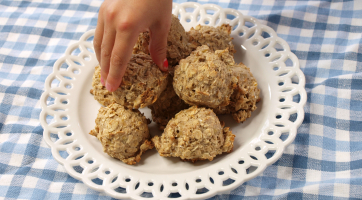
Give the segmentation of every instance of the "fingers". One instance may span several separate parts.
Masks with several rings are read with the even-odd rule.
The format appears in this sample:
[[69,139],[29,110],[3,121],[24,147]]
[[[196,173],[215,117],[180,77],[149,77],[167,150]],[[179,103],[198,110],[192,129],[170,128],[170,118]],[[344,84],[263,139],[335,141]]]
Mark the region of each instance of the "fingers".
[[101,81],[102,85],[106,85],[104,81],[107,77],[109,69],[109,62],[111,51],[113,47],[115,36],[115,31],[112,24],[115,16],[115,11],[110,10],[109,7],[112,7],[111,2],[107,0],[105,0],[102,4],[99,11],[98,16],[97,26],[95,32],[93,43],[97,59],[100,65],[101,69]]
[[107,90],[111,92],[115,91],[119,86],[125,73],[127,65],[131,57],[134,44],[136,43],[139,33],[134,29],[130,28],[122,31],[118,31],[116,35],[115,44],[113,48],[111,57],[110,61],[110,65],[109,72],[107,77],[106,86]]
[[170,26],[170,23],[165,23],[168,25],[160,26],[152,26],[150,29],[150,44],[149,48],[151,56],[153,60],[159,68],[163,71],[167,71],[168,69],[168,63],[166,58],[167,50],[167,38]]
[[[152,59],[163,71],[167,71],[168,64],[166,59],[167,47],[167,37],[171,22],[172,1],[167,0],[162,4],[161,8],[152,1],[124,1],[120,1],[104,0],[99,11],[98,20],[93,43],[96,55],[101,67],[101,83],[106,86],[108,90],[112,92],[116,90],[122,81],[123,76],[132,53],[133,47],[137,40],[139,32],[145,29],[150,29],[150,43],[149,48]],[[143,17],[148,15],[148,19]],[[164,12],[168,10],[171,12]]]
[[103,37],[104,27],[102,9],[100,9],[99,12],[98,16],[97,25],[95,31],[95,33],[93,43],[96,56],[99,63],[101,62],[101,55],[100,57],[101,51],[101,46]]
[[105,29],[103,34],[103,38],[101,46],[101,64],[100,62],[101,70],[101,76],[105,82],[107,79],[107,78],[110,66],[110,62],[112,51],[114,44],[116,35],[116,31],[110,25],[108,26],[106,22],[105,27]]

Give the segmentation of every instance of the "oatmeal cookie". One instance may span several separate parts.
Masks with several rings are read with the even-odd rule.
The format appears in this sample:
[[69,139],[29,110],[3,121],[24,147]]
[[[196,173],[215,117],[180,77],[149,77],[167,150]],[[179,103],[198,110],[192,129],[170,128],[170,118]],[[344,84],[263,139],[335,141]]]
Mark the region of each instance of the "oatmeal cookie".
[[[167,41],[167,58],[169,65],[169,70],[172,75],[173,71],[173,67],[178,64],[178,62],[182,59],[186,57],[190,54],[190,50],[188,44],[186,33],[177,16],[173,15],[172,14],[171,26],[168,34]],[[148,47],[149,47],[150,36],[148,31],[147,31],[140,34],[137,42],[134,47],[133,52],[134,54],[142,52],[148,54],[150,54]]]
[[204,45],[199,47],[187,58],[181,60],[179,65],[176,66],[173,81],[174,89],[177,95],[187,103],[191,105],[204,106],[211,108],[215,108],[221,106],[225,106],[229,104],[230,97],[233,92],[234,87],[236,87],[237,79],[232,73],[231,68],[234,64],[233,59],[229,60],[223,58],[228,58],[228,50],[219,50],[215,52],[211,51],[208,46]]
[[162,92],[166,87],[167,83],[167,79],[168,73],[161,71],[155,63],[154,63],[149,55],[141,53],[142,54],[133,54],[129,62],[124,76],[120,85],[117,90],[113,92],[113,96],[116,102],[130,109],[136,109],[145,107],[155,102]]
[[189,44],[189,46],[191,50],[192,51],[196,50],[197,47],[203,45],[207,45],[212,51],[221,50],[228,48],[231,55],[236,52],[234,48],[234,46],[232,42],[233,37],[230,37],[231,31],[231,26],[227,24],[224,24],[218,27],[208,26],[198,25],[194,28],[192,27],[187,33]]
[[98,66],[97,66],[93,75],[92,84],[92,88],[90,92],[90,93],[94,95],[94,99],[104,106],[107,106],[116,101],[113,99],[112,93],[107,90],[105,86],[102,85],[100,80],[101,74],[101,68]]
[[162,157],[180,157],[182,160],[194,162],[198,160],[207,160],[212,161],[216,155],[221,154],[224,152],[230,153],[233,148],[234,136],[227,126],[224,129],[216,115],[211,109],[203,108],[198,108],[194,106],[186,110],[180,111],[174,118],[170,120],[161,136],[156,136],[152,138],[156,149]]
[[149,139],[150,138],[147,119],[137,110],[131,110],[115,103],[108,106],[100,108],[99,112],[95,121],[96,125],[94,129],[90,131],[90,135],[96,136],[101,143],[103,147],[104,152],[114,158],[118,159],[127,164],[132,165],[140,161],[142,153],[154,147],[152,143]]
[[150,38],[149,31],[145,31],[141,33],[140,33],[138,37],[138,39],[134,47],[133,48],[133,52],[131,53],[135,54],[144,53],[149,55],[150,54],[149,49],[149,44]]
[[178,97],[174,90],[172,83],[172,79],[170,76],[168,79],[168,84],[166,88],[161,94],[160,96],[155,103],[149,106],[148,106],[151,110],[152,118],[157,124],[160,130],[163,130],[166,126],[169,120],[173,118],[176,114],[182,110],[189,108],[189,105],[184,102],[183,100]]
[[261,99],[259,98],[260,90],[256,80],[252,74],[249,68],[242,63],[240,63],[232,68],[233,74],[237,76],[238,80],[238,84],[230,98],[230,104],[227,106],[221,106],[213,110],[217,114],[232,114],[234,120],[239,123],[244,121],[251,116],[251,112],[257,108],[256,103]]

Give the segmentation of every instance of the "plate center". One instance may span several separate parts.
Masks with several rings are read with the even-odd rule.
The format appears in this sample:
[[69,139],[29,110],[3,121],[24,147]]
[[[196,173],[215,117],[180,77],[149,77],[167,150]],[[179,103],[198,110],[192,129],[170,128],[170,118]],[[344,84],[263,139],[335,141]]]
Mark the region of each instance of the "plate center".
[[[154,174],[173,174],[189,172],[204,168],[219,162],[225,162],[232,156],[240,151],[243,151],[243,147],[252,141],[260,132],[265,120],[264,113],[268,100],[269,99],[263,99],[263,101],[259,102],[257,110],[252,113],[252,117],[248,119],[243,123],[239,124],[234,121],[231,116],[227,115],[219,116],[220,120],[225,122],[227,127],[231,127],[232,132],[236,135],[234,143],[234,149],[232,153],[219,155],[212,161],[199,161],[195,163],[183,162],[178,158],[167,158],[159,156],[159,155],[155,149],[149,150],[141,157],[141,161],[135,165],[127,165],[120,161],[109,156],[104,152],[101,144],[97,138],[88,134],[94,127],[98,111],[101,106],[93,97],[94,96],[90,94],[92,78],[95,69],[89,66],[89,68],[83,71],[85,78],[81,87],[80,93],[78,97],[78,120],[81,132],[74,134],[82,134],[85,139],[82,143],[88,143],[87,146],[96,150],[100,155],[101,163],[111,163],[121,168],[124,167],[134,170]],[[157,127],[156,123],[152,122],[149,126],[151,136],[163,134]],[[147,108],[139,109],[147,118],[152,119],[150,109]],[[269,95],[266,95],[261,94],[262,98]]]

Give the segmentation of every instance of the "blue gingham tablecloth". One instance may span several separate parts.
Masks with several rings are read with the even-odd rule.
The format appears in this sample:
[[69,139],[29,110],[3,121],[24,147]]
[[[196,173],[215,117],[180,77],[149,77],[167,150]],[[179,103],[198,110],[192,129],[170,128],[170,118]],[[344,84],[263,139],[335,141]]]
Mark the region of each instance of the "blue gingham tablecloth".
[[[263,23],[273,28],[279,36],[288,42],[292,51],[300,60],[300,66],[306,77],[306,87],[308,99],[305,109],[305,118],[293,143],[287,147],[282,157],[260,175],[226,194],[213,197],[212,199],[334,199],[362,198],[362,33],[362,1],[336,0],[311,1],[253,0],[200,0],[199,3],[214,3],[226,8],[239,9],[243,14],[256,17]],[[85,31],[96,28],[98,9],[103,1],[79,0],[52,0],[14,1],[0,0],[0,187],[0,199],[112,199],[104,194],[93,190],[67,174],[62,166],[55,161],[48,146],[44,142],[42,135],[43,130],[39,122],[40,104],[39,99],[43,91],[45,78],[51,73],[54,62],[63,55],[68,45],[78,40]],[[181,3],[185,1],[178,0],[174,2]]]

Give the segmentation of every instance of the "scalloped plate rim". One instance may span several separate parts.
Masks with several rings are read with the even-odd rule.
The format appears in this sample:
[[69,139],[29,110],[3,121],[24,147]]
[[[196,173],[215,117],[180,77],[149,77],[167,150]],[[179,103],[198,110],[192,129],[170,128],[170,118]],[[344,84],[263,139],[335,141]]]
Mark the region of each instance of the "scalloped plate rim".
[[[282,146],[281,153],[277,156],[278,158],[272,161],[268,160],[262,167],[263,169],[258,168],[259,172],[253,174],[253,175],[243,179],[237,179],[234,181],[240,183],[235,183],[228,186],[221,187],[217,188],[213,188],[208,192],[204,194],[195,196],[195,194],[187,197],[188,198],[205,198],[213,196],[219,193],[223,193],[227,191],[231,190],[239,186],[246,181],[254,178],[262,173],[265,169],[267,167],[272,164],[279,159],[284,151],[285,147],[291,143],[294,140],[295,136]],[[49,106],[43,103],[47,96],[45,95],[48,90],[44,90],[44,92],[41,97],[41,104],[42,110],[40,116],[40,121],[43,128],[47,131],[48,124],[46,124],[45,119],[42,119],[42,116],[44,116],[45,109]],[[298,110],[298,114],[303,114],[294,128],[298,128],[301,124],[303,120],[304,116],[304,109]],[[299,104],[303,107],[306,102],[306,95],[305,90],[300,92],[302,92],[300,102]],[[56,152],[55,145],[46,139],[45,140],[47,145],[51,147],[52,155]],[[67,172],[73,177],[79,180],[83,180],[83,177],[79,176],[74,176],[73,172],[69,171],[67,167],[65,168]],[[140,198],[140,196],[137,196],[135,192],[125,196],[121,195],[123,198],[127,196],[131,198]],[[174,6],[185,5],[185,6],[190,5],[194,5],[201,6],[200,4],[194,3],[188,2],[190,3],[178,4],[174,4]],[[304,78],[304,75],[300,68],[294,70],[296,70],[300,78]],[[64,166],[67,162],[64,159],[65,163],[56,156],[54,157],[58,162]],[[87,185],[93,189],[100,191],[105,191],[102,187],[93,187],[85,183]],[[48,80],[55,72],[53,68],[53,72],[46,78],[45,85],[49,82]],[[62,56],[54,65],[55,69],[56,65],[60,60],[65,59],[66,56]],[[305,80],[301,79],[300,84],[304,89]],[[217,5],[211,4],[205,4],[202,6],[209,6],[218,7]],[[251,17],[242,15],[239,11],[235,11],[238,12],[245,18],[249,17],[249,19],[254,19]],[[82,38],[88,33],[95,30],[90,30],[83,35]],[[75,44],[71,44],[67,49],[66,52],[70,51],[70,46]],[[285,42],[282,38],[277,37],[277,39]],[[294,55],[288,48],[290,54]],[[182,174],[187,174],[190,172],[186,172]],[[108,193],[108,195],[114,196],[113,195]],[[260,26],[265,26],[264,24]],[[275,36],[277,34],[274,32]],[[168,176],[167,174],[163,176]],[[172,192],[172,189],[169,191]]]

